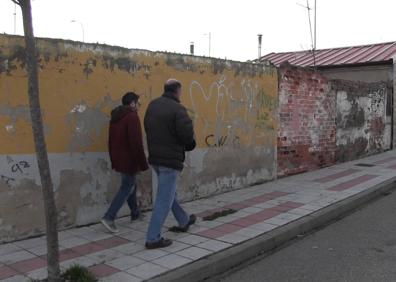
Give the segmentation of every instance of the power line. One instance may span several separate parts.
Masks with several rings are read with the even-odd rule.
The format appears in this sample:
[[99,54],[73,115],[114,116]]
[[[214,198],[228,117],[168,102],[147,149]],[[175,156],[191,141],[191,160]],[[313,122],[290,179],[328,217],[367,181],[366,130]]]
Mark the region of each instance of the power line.
[[14,18],[14,35],[16,35],[16,15],[17,9],[17,5],[15,2],[14,7],[14,14],[13,12]]

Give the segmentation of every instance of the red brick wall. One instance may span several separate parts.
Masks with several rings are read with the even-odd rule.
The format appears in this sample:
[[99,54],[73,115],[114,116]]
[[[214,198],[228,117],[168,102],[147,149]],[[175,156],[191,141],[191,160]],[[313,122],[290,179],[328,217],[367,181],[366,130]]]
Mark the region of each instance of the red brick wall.
[[299,173],[330,165],[335,163],[336,137],[336,97],[330,91],[330,85],[326,78],[317,72],[288,65],[282,65],[279,70],[279,116],[280,120],[279,124],[278,141],[278,176],[284,176]]

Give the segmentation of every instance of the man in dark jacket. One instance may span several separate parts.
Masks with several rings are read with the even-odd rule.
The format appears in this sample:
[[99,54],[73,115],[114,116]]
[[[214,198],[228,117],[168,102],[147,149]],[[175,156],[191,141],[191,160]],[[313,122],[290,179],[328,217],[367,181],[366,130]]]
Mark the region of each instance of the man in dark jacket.
[[164,89],[164,94],[160,97],[152,101],[148,107],[145,117],[144,123],[147,139],[149,154],[149,162],[157,176],[158,180],[158,186],[155,204],[148,230],[146,241],[146,248],[151,249],[165,247],[171,245],[172,241],[161,237],[161,229],[168,214],[171,209],[179,225],[171,228],[170,230],[176,232],[187,232],[189,226],[195,223],[196,219],[195,215],[189,216],[178,203],[176,195],[176,189],[177,179],[184,166],[185,156],[185,152],[193,150],[195,146],[194,133],[192,121],[188,115],[185,107],[180,103],[181,89],[181,82],[171,79],[166,82]]
[[121,186],[119,190],[101,221],[104,226],[112,233],[119,232],[115,225],[114,221],[118,212],[126,200],[131,210],[131,219],[136,218],[140,213],[137,205],[136,192],[136,187],[135,182],[137,173],[149,169],[144,151],[142,136],[142,131],[138,114],[139,102],[138,103],[139,96],[132,92],[127,92],[122,99],[122,105],[114,109],[111,113],[111,119],[109,129],[109,137],[108,144],[111,163],[113,169],[121,174]]

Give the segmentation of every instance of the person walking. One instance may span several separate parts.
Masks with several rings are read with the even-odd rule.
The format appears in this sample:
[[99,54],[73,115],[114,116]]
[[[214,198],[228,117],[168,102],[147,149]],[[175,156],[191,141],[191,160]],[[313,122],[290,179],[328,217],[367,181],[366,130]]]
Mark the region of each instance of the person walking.
[[189,216],[179,203],[176,196],[177,180],[184,166],[185,156],[185,151],[192,151],[196,145],[192,120],[189,118],[186,108],[180,103],[181,93],[181,83],[174,79],[169,79],[164,86],[164,92],[162,96],[152,101],[149,105],[144,118],[144,125],[146,133],[149,155],[149,163],[157,176],[158,182],[157,193],[154,208],[147,232],[146,241],[145,245],[147,249],[153,249],[166,247],[172,244],[171,240],[161,237],[161,229],[171,209],[179,225],[170,228],[170,231],[177,232],[187,232],[190,226],[195,223],[197,217],[193,214]]
[[126,200],[131,211],[131,220],[138,219],[140,212],[137,202],[136,191],[136,174],[142,171],[148,170],[148,165],[144,150],[142,132],[140,121],[138,114],[139,105],[139,96],[132,92],[128,92],[122,98],[122,105],[115,108],[111,113],[111,118],[109,128],[109,133],[108,146],[111,163],[113,169],[121,174],[121,185],[118,192],[112,201],[110,206],[100,222],[112,233],[117,233],[118,231],[114,221],[120,209]]

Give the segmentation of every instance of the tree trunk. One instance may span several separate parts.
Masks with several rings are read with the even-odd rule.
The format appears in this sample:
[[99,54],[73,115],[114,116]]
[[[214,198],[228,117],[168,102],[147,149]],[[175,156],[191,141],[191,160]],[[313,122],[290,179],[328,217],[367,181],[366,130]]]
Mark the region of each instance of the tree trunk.
[[40,105],[37,54],[33,32],[31,8],[31,4],[30,0],[19,0],[22,12],[25,38],[28,80],[28,90],[29,102],[32,125],[36,154],[41,181],[46,223],[47,249],[48,277],[48,281],[60,281],[59,254],[57,222],[57,211],[54,196],[53,185],[50,170],[43,127],[43,123]]

